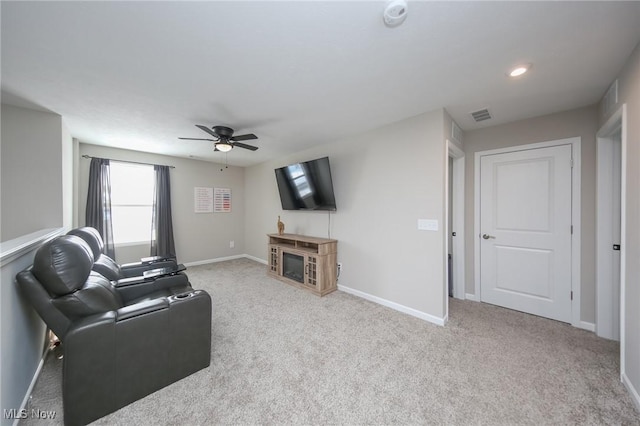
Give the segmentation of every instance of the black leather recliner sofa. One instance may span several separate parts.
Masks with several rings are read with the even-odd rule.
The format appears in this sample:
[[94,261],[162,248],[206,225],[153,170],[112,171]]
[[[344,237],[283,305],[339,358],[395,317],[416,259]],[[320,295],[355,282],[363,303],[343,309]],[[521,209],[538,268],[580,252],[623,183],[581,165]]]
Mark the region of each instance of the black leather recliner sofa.
[[128,263],[120,265],[104,253],[104,243],[100,234],[94,227],[81,227],[69,231],[66,235],[73,235],[81,238],[87,243],[93,252],[94,260],[93,270],[101,274],[110,280],[140,276],[147,270],[161,268],[175,268],[177,265],[176,259],[168,256],[153,256],[144,258],[139,262]]
[[[95,420],[195,372],[209,366],[211,345],[211,298],[205,291],[192,289],[184,274],[158,278],[152,283],[143,279],[139,285],[132,279],[125,280],[125,284],[109,280],[92,270],[94,257],[89,246],[78,237],[66,235],[56,238],[40,247],[36,253],[32,267],[19,273],[16,278],[23,293],[46,323],[61,340],[64,355],[63,374],[63,389],[64,421],[67,425],[85,424]],[[135,290],[141,284],[147,291]]]

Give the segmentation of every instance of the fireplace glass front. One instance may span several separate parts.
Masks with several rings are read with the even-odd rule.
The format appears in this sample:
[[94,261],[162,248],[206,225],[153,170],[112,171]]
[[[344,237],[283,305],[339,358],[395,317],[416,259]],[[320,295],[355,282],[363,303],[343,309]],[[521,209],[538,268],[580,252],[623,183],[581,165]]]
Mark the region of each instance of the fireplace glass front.
[[289,253],[285,252],[283,255],[283,275],[288,278],[296,281],[304,284],[304,257],[302,256]]

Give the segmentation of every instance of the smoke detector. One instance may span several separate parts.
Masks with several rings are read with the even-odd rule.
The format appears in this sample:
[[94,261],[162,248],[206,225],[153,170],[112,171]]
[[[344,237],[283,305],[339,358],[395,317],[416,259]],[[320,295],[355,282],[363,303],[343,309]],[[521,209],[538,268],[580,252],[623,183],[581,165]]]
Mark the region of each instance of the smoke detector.
[[383,18],[386,25],[390,27],[395,27],[403,23],[406,18],[408,9],[407,2],[404,0],[391,0],[386,6],[384,11]]

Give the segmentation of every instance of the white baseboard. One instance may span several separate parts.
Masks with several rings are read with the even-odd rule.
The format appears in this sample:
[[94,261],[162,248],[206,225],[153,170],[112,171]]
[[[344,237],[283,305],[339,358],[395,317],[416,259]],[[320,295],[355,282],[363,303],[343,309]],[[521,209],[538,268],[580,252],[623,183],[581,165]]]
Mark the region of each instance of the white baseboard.
[[235,255],[217,258],[212,259],[208,259],[197,261],[185,263],[184,264],[185,267],[196,266],[215,263],[244,258],[246,258],[266,265],[267,261],[250,255],[244,254]]
[[577,328],[580,328],[595,333],[595,324],[593,323],[582,321],[581,320],[577,326]]
[[342,291],[387,307],[432,323],[442,326],[446,324],[448,318],[440,318],[414,309],[370,294],[341,285],[338,285],[338,289]]
[[246,254],[245,253],[244,257],[251,260],[261,263],[265,265],[269,264],[268,263],[267,260],[261,259],[257,257]]
[[237,259],[242,258],[243,258],[247,255],[241,254],[239,255],[235,255],[218,258],[210,259],[203,260],[185,263],[184,264],[185,267],[202,265],[220,262]]
[[[19,408],[18,412],[21,412],[26,409],[30,397],[41,372],[47,355],[49,352],[47,349],[43,354],[29,386],[24,397],[20,407]],[[13,423],[13,426],[17,426],[20,419],[16,418]]]
[[640,410],[640,395],[624,372],[622,373],[621,374],[621,380],[624,385],[627,389],[635,404],[637,409]]
[[467,293],[465,295],[465,299],[467,300],[474,301],[478,302],[479,300],[477,299],[475,294]]

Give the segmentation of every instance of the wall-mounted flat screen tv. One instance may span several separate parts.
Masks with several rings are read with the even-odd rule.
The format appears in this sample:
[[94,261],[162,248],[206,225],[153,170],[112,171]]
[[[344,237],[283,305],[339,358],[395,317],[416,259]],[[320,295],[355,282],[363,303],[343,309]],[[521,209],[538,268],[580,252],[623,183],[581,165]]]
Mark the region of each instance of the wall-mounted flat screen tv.
[[286,166],[275,170],[276,178],[283,210],[323,210],[336,211],[336,205],[329,161],[328,157],[324,157],[318,159]]

